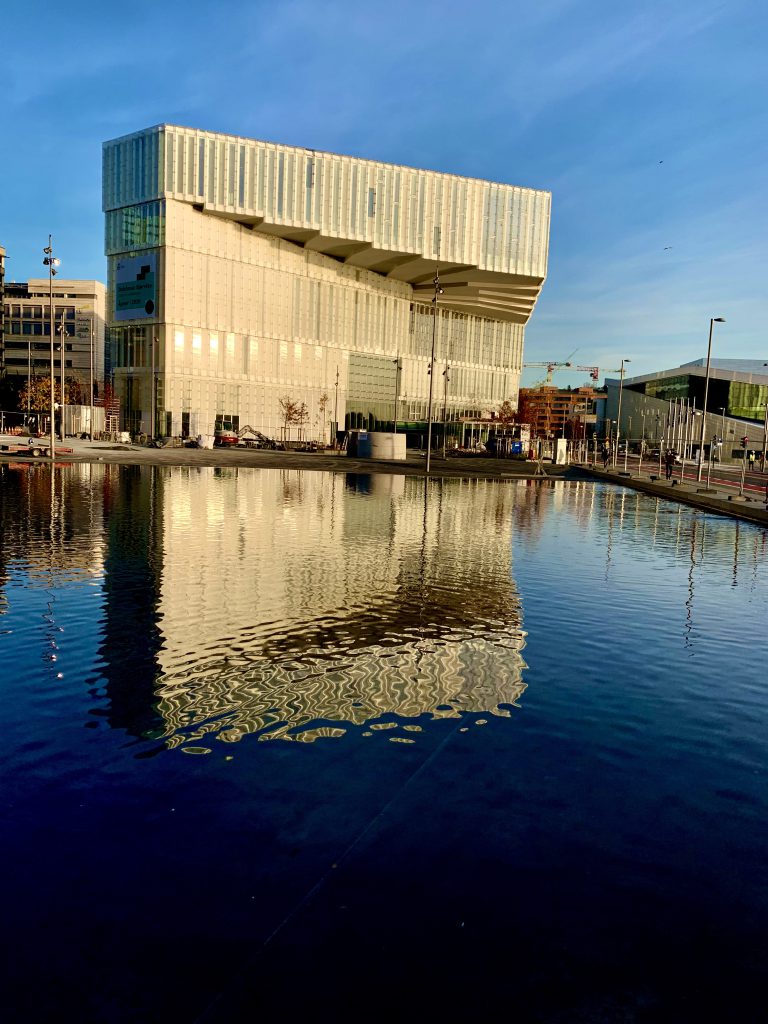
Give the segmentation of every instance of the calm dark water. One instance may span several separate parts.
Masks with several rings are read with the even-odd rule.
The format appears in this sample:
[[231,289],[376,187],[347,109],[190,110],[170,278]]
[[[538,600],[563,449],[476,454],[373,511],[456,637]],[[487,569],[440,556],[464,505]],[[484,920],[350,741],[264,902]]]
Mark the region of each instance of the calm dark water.
[[594,483],[444,482],[309,473],[73,466],[54,473],[42,466],[0,467],[0,605],[3,901],[2,1014],[5,1020],[150,1021],[250,1021],[269,1015],[353,1019],[385,1012],[404,1020],[508,1018],[541,1022],[763,1020],[768,958],[767,784],[768,536],[765,531]]

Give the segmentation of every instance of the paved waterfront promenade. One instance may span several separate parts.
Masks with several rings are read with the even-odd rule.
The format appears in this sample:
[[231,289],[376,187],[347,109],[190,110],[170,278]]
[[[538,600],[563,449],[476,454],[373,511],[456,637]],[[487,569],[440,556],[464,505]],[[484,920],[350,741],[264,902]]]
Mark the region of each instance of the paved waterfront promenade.
[[[750,474],[751,481],[745,491],[746,500],[740,500],[738,475],[727,478],[722,470],[710,486],[696,480],[695,466],[689,466],[681,480],[680,467],[675,468],[673,482],[666,481],[655,465],[646,461],[640,471],[636,462],[625,471],[623,465],[607,470],[588,464],[553,466],[545,461],[539,470],[537,463],[484,456],[454,456],[444,459],[438,454],[431,458],[430,473],[431,478],[560,479],[599,479],[709,511],[767,525],[766,494],[767,474]],[[425,455],[411,452],[405,461],[395,461],[351,458],[342,453],[321,452],[311,453],[246,449],[192,449],[180,447],[152,448],[138,445],[68,438],[61,448],[72,449],[57,455],[56,462],[97,462],[132,465],[139,464],[233,468],[283,468],[352,473],[394,473],[404,475],[424,475]],[[0,452],[0,461],[19,461],[19,456]],[[0,444],[18,443],[20,439],[0,435]],[[43,461],[24,456],[22,461],[32,463]]]
[[730,477],[721,476],[707,485],[705,472],[702,481],[696,481],[696,466],[689,465],[681,479],[681,467],[675,467],[672,481],[665,480],[664,470],[660,474],[656,467],[646,461],[641,472],[636,464],[625,471],[621,462],[618,467],[605,470],[591,465],[579,467],[594,478],[608,481],[650,494],[666,498],[704,510],[768,525],[768,510],[766,506],[766,487],[768,483],[768,474],[750,474],[750,481],[745,488],[743,496],[739,494],[739,479],[737,475]]

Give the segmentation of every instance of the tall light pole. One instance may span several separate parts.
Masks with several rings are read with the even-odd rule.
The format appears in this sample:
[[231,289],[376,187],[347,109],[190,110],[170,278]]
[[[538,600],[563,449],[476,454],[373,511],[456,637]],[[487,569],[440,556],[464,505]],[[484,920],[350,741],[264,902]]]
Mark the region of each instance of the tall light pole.
[[445,368],[443,372],[444,382],[444,393],[443,416],[443,458],[446,459],[446,438],[447,416],[447,395],[450,378],[449,374],[450,368],[446,359]]
[[26,417],[27,427],[29,428],[31,409],[31,335],[28,338],[28,363],[27,386]]
[[91,314],[90,327],[90,340],[89,363],[89,400],[90,404],[89,435],[91,440],[93,440],[94,398],[94,326],[95,312]]
[[60,342],[60,397],[61,427],[61,437],[63,442],[65,435],[65,400],[64,396],[65,378],[65,369],[64,365],[65,353],[65,314],[63,310],[59,328]]
[[628,358],[621,358],[619,394],[618,399],[617,426],[616,435],[616,446],[614,451],[613,464],[615,468],[617,464],[619,442],[621,434],[621,414],[624,371],[625,364],[632,360]]
[[705,377],[705,385],[704,398],[702,410],[702,419],[699,443],[697,478],[698,483],[702,480],[703,462],[704,442],[705,436],[709,381],[710,377],[711,353],[713,330],[713,326],[715,322],[724,323],[725,319],[721,317],[716,317],[710,319]]
[[333,444],[334,450],[336,450],[338,429],[338,400],[339,378],[339,369],[337,364],[335,378],[335,394],[334,417],[334,433]]
[[395,367],[395,383],[394,406],[394,410],[393,433],[397,434],[397,417],[398,411],[399,389],[401,366],[400,356],[398,356],[393,360]]
[[156,430],[156,425],[155,421],[156,415],[156,398],[155,375],[155,349],[157,341],[157,334],[153,333],[151,337],[151,381],[150,432],[150,440],[154,442]]
[[438,296],[444,292],[439,283],[439,268],[437,268],[434,280],[434,295],[432,299],[432,311],[433,321],[431,351],[430,361],[428,371],[430,377],[428,403],[428,425],[425,473],[429,475],[430,467],[432,424],[432,411],[435,349],[436,339],[437,307]]
[[52,281],[57,272],[55,268],[61,262],[53,256],[52,237],[49,233],[49,245],[43,249],[44,255],[43,264],[48,267],[49,277],[49,330],[50,352],[50,456],[52,460],[55,456],[55,385],[54,362],[54,314]]

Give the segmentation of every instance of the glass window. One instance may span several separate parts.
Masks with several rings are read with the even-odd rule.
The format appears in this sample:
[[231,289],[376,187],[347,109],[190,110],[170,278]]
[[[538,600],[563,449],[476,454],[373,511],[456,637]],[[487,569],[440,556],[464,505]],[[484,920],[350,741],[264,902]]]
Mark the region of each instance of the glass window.
[[228,172],[228,194],[227,199],[228,205],[235,206],[235,190],[236,164],[236,147],[234,143],[229,144],[228,161],[229,167]]
[[368,216],[372,218],[375,214],[375,200],[376,194],[374,188],[369,188],[368,193]]
[[305,221],[311,221],[312,211],[312,190],[314,183],[314,159],[308,158],[306,164],[306,194]]
[[184,153],[185,139],[183,136],[179,136],[176,143],[176,157],[177,161],[176,174],[176,191],[183,193],[185,191],[184,184]]
[[204,196],[205,170],[205,143],[203,139],[198,140],[198,171],[197,192],[198,196],[202,197]]
[[281,151],[278,156],[277,196],[277,213],[278,217],[282,217],[283,211],[283,195],[285,170],[284,172],[285,154]]
[[166,178],[165,187],[166,191],[172,192],[176,192],[175,176],[174,172],[175,168],[175,137],[170,133],[166,135],[165,143],[166,149]]
[[209,139],[208,154],[208,194],[207,198],[209,203],[213,205],[215,201],[215,142]]

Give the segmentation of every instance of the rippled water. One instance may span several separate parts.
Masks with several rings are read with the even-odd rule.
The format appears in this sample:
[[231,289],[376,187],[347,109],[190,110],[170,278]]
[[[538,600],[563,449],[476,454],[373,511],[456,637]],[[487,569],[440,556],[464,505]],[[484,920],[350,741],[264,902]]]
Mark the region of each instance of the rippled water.
[[[424,1012],[497,1012],[513,998],[522,1020],[686,1020],[710,1010],[760,1020],[755,994],[764,987],[768,915],[765,658],[768,611],[765,531],[601,484],[417,479],[288,471],[91,466],[0,466],[0,622],[6,878],[15,879],[6,908],[6,1016],[25,1020],[77,1007],[77,1020],[250,1020],[253,1005],[281,1012],[289,989],[293,1018],[313,1009],[332,978],[337,1015],[373,993],[402,1013],[397,988]],[[446,988],[429,981],[447,970],[455,977]]]

